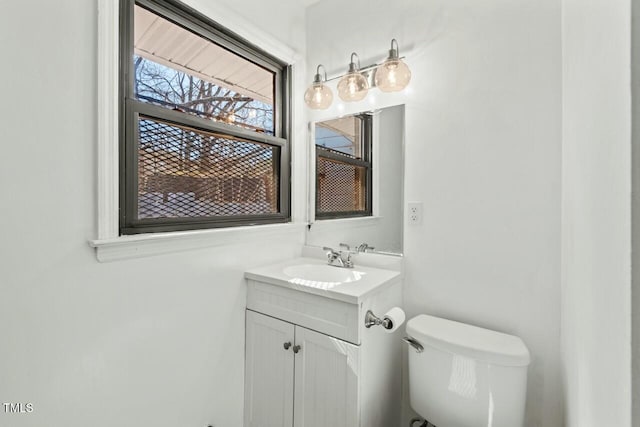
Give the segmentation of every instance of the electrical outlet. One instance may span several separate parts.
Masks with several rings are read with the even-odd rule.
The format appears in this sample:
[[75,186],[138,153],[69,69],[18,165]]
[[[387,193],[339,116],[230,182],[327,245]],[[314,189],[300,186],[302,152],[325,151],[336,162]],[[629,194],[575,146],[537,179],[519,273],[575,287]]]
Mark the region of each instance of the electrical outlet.
[[408,213],[408,221],[409,225],[421,225],[423,222],[423,202],[409,202],[407,211]]

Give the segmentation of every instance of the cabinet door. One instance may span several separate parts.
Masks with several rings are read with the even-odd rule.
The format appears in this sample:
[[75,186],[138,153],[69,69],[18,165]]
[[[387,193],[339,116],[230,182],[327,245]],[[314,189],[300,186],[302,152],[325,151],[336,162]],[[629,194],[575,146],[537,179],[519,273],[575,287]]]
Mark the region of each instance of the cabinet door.
[[247,310],[246,315],[245,393],[245,427],[289,427],[293,425],[293,397],[294,383],[293,372],[294,354],[292,350],[294,342],[294,325],[280,320]]
[[297,326],[295,330],[296,338],[296,346],[300,346],[295,358],[295,370],[294,427],[357,427],[359,416],[358,384],[360,367],[359,347],[335,338]]

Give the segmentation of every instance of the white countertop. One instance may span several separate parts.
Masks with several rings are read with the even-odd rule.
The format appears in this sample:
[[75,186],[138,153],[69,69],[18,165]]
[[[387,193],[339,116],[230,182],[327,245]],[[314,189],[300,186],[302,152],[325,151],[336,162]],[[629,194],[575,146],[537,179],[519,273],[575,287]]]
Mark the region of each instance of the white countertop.
[[[397,271],[357,265],[353,268],[345,269],[360,277],[359,280],[341,283],[305,280],[285,274],[285,269],[290,266],[303,265],[327,265],[327,261],[323,259],[311,258],[296,258],[287,261],[251,269],[245,272],[245,278],[308,293],[314,294],[341,301],[358,305],[364,298],[373,293],[383,289],[400,279],[401,273]],[[340,267],[328,267],[330,268],[341,269]]]

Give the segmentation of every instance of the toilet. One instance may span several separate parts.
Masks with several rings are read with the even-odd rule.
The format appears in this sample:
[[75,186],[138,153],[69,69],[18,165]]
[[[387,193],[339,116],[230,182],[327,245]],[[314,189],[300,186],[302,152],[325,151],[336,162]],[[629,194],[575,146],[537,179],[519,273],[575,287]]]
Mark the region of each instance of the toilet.
[[530,362],[530,354],[522,340],[518,337],[458,322],[422,314],[408,321],[406,327],[407,336],[403,339],[408,343],[409,383],[410,405],[425,420],[438,427],[523,427],[527,378],[527,368]]

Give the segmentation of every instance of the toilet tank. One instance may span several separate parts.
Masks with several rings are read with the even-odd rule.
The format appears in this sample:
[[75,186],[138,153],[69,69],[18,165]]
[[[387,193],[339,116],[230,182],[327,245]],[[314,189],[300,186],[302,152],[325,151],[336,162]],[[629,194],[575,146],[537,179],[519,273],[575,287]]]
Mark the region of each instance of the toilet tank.
[[419,315],[408,322],[406,328],[407,334],[424,347],[422,353],[409,346],[409,376],[410,404],[417,413],[437,427],[523,427],[526,396],[527,368],[530,362],[529,352],[522,340],[518,337],[428,315]]

